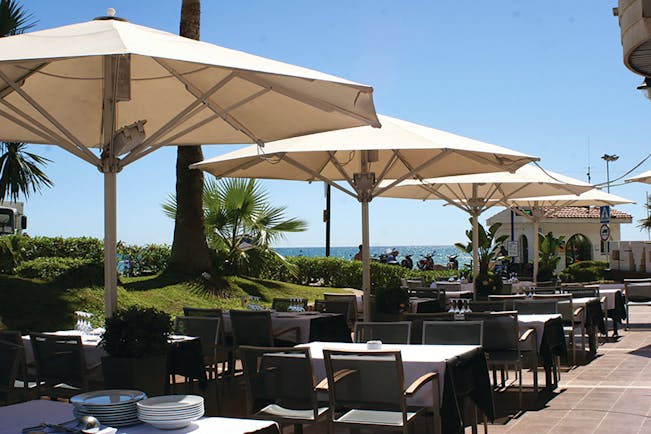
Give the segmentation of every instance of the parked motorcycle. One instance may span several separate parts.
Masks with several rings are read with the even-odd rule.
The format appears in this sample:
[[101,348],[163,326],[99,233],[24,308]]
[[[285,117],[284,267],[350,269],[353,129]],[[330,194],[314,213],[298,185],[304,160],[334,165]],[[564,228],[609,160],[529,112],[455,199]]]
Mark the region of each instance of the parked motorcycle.
[[421,256],[422,260],[421,258],[417,263],[418,269],[424,271],[429,270],[433,270],[434,268],[433,254],[428,254],[424,256],[422,254]]

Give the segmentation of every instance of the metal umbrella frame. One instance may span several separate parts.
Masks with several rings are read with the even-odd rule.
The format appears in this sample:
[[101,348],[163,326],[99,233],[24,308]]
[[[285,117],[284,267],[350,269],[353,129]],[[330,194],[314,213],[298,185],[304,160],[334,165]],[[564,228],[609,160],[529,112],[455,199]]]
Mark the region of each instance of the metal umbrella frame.
[[320,180],[357,199],[361,205],[362,233],[362,286],[365,294],[364,301],[365,312],[370,312],[370,267],[369,202],[409,178],[423,179],[428,177],[514,170],[538,158],[509,149],[383,115],[378,115],[383,128],[358,127],[306,136],[269,143],[263,148],[252,146],[197,163],[191,166],[209,172],[218,177],[255,178],[311,181]]
[[[427,179],[421,181],[413,180],[404,181],[391,190],[385,192],[382,196],[395,198],[436,199],[442,200],[468,213],[472,217],[473,236],[472,240],[473,250],[473,277],[477,276],[479,271],[478,248],[479,239],[478,234],[478,219],[481,214],[496,205],[509,207],[508,200],[519,197],[571,193],[575,195],[593,189],[592,185],[584,182],[561,174],[546,170],[536,164],[524,166],[513,172],[489,173]],[[534,242],[535,257],[534,264],[534,280],[537,273],[537,238]]]
[[0,140],[57,145],[96,167],[104,176],[105,312],[109,317],[117,308],[116,211],[116,176],[125,166],[166,145],[232,144],[255,143],[260,146],[269,141],[322,131],[365,125],[380,126],[374,110],[371,87],[315,71],[129,23],[119,17],[107,16],[83,23],[13,36],[0,39]]

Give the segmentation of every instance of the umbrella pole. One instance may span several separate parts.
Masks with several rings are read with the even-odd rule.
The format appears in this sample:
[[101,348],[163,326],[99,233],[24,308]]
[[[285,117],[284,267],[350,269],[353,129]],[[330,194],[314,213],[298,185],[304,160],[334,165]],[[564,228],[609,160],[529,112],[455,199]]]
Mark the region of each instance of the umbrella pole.
[[534,258],[533,277],[534,285],[537,284],[537,279],[539,267],[539,239],[538,235],[539,231],[539,221],[538,217],[534,217]]
[[117,239],[116,198],[116,173],[113,171],[104,172],[104,220],[105,224],[104,229],[105,233],[104,238],[104,271],[105,293],[105,315],[108,319],[117,309],[117,268],[116,247]]
[[361,200],[362,214],[362,278],[363,300],[364,321],[372,321],[370,304],[371,290],[370,265],[370,252],[369,219],[369,204],[368,200]]
[[472,227],[473,225],[472,234],[473,256],[473,277],[476,278],[479,273],[479,254],[478,250],[479,246],[478,225],[478,212],[475,210],[473,210],[472,215]]

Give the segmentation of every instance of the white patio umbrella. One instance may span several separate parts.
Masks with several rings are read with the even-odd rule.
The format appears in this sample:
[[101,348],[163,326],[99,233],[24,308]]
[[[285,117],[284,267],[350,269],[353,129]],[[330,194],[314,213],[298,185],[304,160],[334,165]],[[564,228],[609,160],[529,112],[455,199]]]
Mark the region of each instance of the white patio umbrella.
[[[473,276],[477,276],[479,270],[478,251],[478,218],[486,210],[496,205],[506,206],[507,199],[519,197],[570,193],[577,194],[592,189],[591,185],[579,180],[546,170],[536,165],[527,165],[520,168],[513,173],[506,172],[477,174],[420,180],[406,180],[381,195],[385,197],[421,199],[441,199],[465,211],[471,215],[473,228]],[[537,260],[534,260],[534,280],[537,270]],[[534,249],[537,253],[537,239],[534,243]]]
[[97,167],[105,178],[105,267],[106,313],[109,317],[116,307],[116,175],[123,167],[165,145],[264,143],[268,141],[328,130],[364,125],[379,126],[372,102],[372,88],[315,71],[279,62],[129,23],[114,17],[101,17],[92,21],[0,39],[0,140],[58,145]]
[[640,182],[644,183],[651,184],[651,170],[649,170],[631,178],[625,180],[625,182]]
[[[209,172],[218,177],[260,178],[310,181],[321,180],[358,199],[362,206],[363,289],[366,295],[364,309],[369,312],[370,271],[368,202],[405,179],[496,171],[513,170],[537,158],[504,148],[398,119],[379,115],[383,128],[359,127],[295,138],[269,143],[262,149],[252,146],[197,163],[191,166]],[[393,179],[382,187],[378,184],[384,179]]]

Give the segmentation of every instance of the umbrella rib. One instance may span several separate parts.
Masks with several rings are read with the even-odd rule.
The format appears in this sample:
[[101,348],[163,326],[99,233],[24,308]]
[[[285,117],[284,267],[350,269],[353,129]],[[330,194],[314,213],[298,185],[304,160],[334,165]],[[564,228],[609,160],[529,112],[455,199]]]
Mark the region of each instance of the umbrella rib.
[[[205,109],[205,103],[207,98],[212,95],[234,78],[234,74],[230,74],[208,90],[200,95],[194,95],[196,99],[188,105],[165,124],[156,131],[142,143],[129,152],[121,161],[121,166],[125,166],[130,163],[140,158],[157,149],[164,144],[152,144],[157,139],[168,132]],[[169,70],[173,74],[177,74],[175,71]],[[177,78],[181,76],[178,73]],[[145,148],[151,148],[146,151]]]
[[[382,127],[376,119],[360,115],[335,104],[325,101],[321,101],[303,94],[300,94],[287,88],[277,84],[272,84],[265,80],[253,74],[241,71],[240,78],[288,97],[327,112],[336,111],[364,122],[366,125],[370,125],[376,128]],[[369,93],[358,87],[358,95],[361,93]]]
[[313,176],[324,182],[357,199],[357,194],[354,193],[346,189],[332,180],[327,178],[326,177],[295,160],[286,154],[282,159],[293,165],[304,172]]
[[415,177],[422,181],[422,178],[419,173],[420,171],[448,155],[452,151],[448,149],[443,149],[440,153],[433,157],[429,159],[414,169],[405,159],[403,159],[401,153],[394,154],[405,166],[408,170],[408,172],[395,180],[387,186],[381,189],[374,192],[374,195],[377,196],[381,194],[401,182],[410,177]]
[[[252,131],[247,128],[231,114],[226,111],[213,101],[207,99],[202,101],[207,107],[219,116],[236,130],[241,132],[250,138],[255,143],[261,146],[264,146],[264,141],[256,136]],[[154,58],[157,62],[171,73],[182,83],[186,86],[186,90],[196,98],[199,98],[201,91],[185,77],[173,68],[165,63],[162,59]],[[231,72],[228,77],[229,81],[236,77],[240,77],[240,73]]]
[[[5,118],[43,138],[46,142],[55,144],[70,152],[93,165],[99,165],[100,160],[91,153],[94,158],[88,158],[87,154],[83,152],[79,152],[78,148],[42,125],[38,124],[44,131],[40,130],[7,112],[0,109],[0,116]],[[38,122],[30,118],[34,123],[38,123]]]
[[[528,158],[521,158],[515,159],[503,158],[491,153],[490,155],[495,158],[495,160],[491,158],[479,155],[476,151],[467,152],[459,150],[452,150],[452,151],[461,155],[466,158],[476,161],[483,164],[488,164],[492,166],[501,169],[498,171],[503,172],[506,170],[510,172],[514,172],[513,166],[519,167],[523,165],[518,162],[524,159],[526,159],[528,163],[532,159]],[[487,153],[481,153],[482,155]],[[508,160],[510,162],[505,162]]]
[[[340,162],[335,158],[335,152],[331,151],[328,151],[329,161],[331,161],[334,166],[342,176],[345,181],[350,185],[351,189],[358,193],[358,192],[351,178],[348,174],[344,169]],[[325,167],[325,163],[324,165],[323,167]],[[357,197],[357,195],[354,196]]]
[[[385,166],[378,178],[378,182],[384,179],[384,178],[389,170],[393,166],[395,162],[398,158],[398,151],[394,149],[392,153],[391,157]],[[393,182],[390,186],[392,187],[394,184]]]
[[[88,156],[92,156],[91,159],[99,161],[99,159],[91,152],[67,129],[57,120],[51,115],[26,92],[17,85],[17,83],[10,79],[4,72],[0,71],[0,77],[10,86],[30,105],[51,123],[78,148],[78,150]],[[8,103],[4,99],[3,100],[7,105]]]
[[[23,85],[25,80],[32,75],[38,72],[43,68],[49,64],[47,63],[43,63],[30,70],[24,75],[18,78],[15,82],[21,86]],[[8,86],[0,90],[0,98],[4,98],[16,90],[12,86],[8,85]]]

